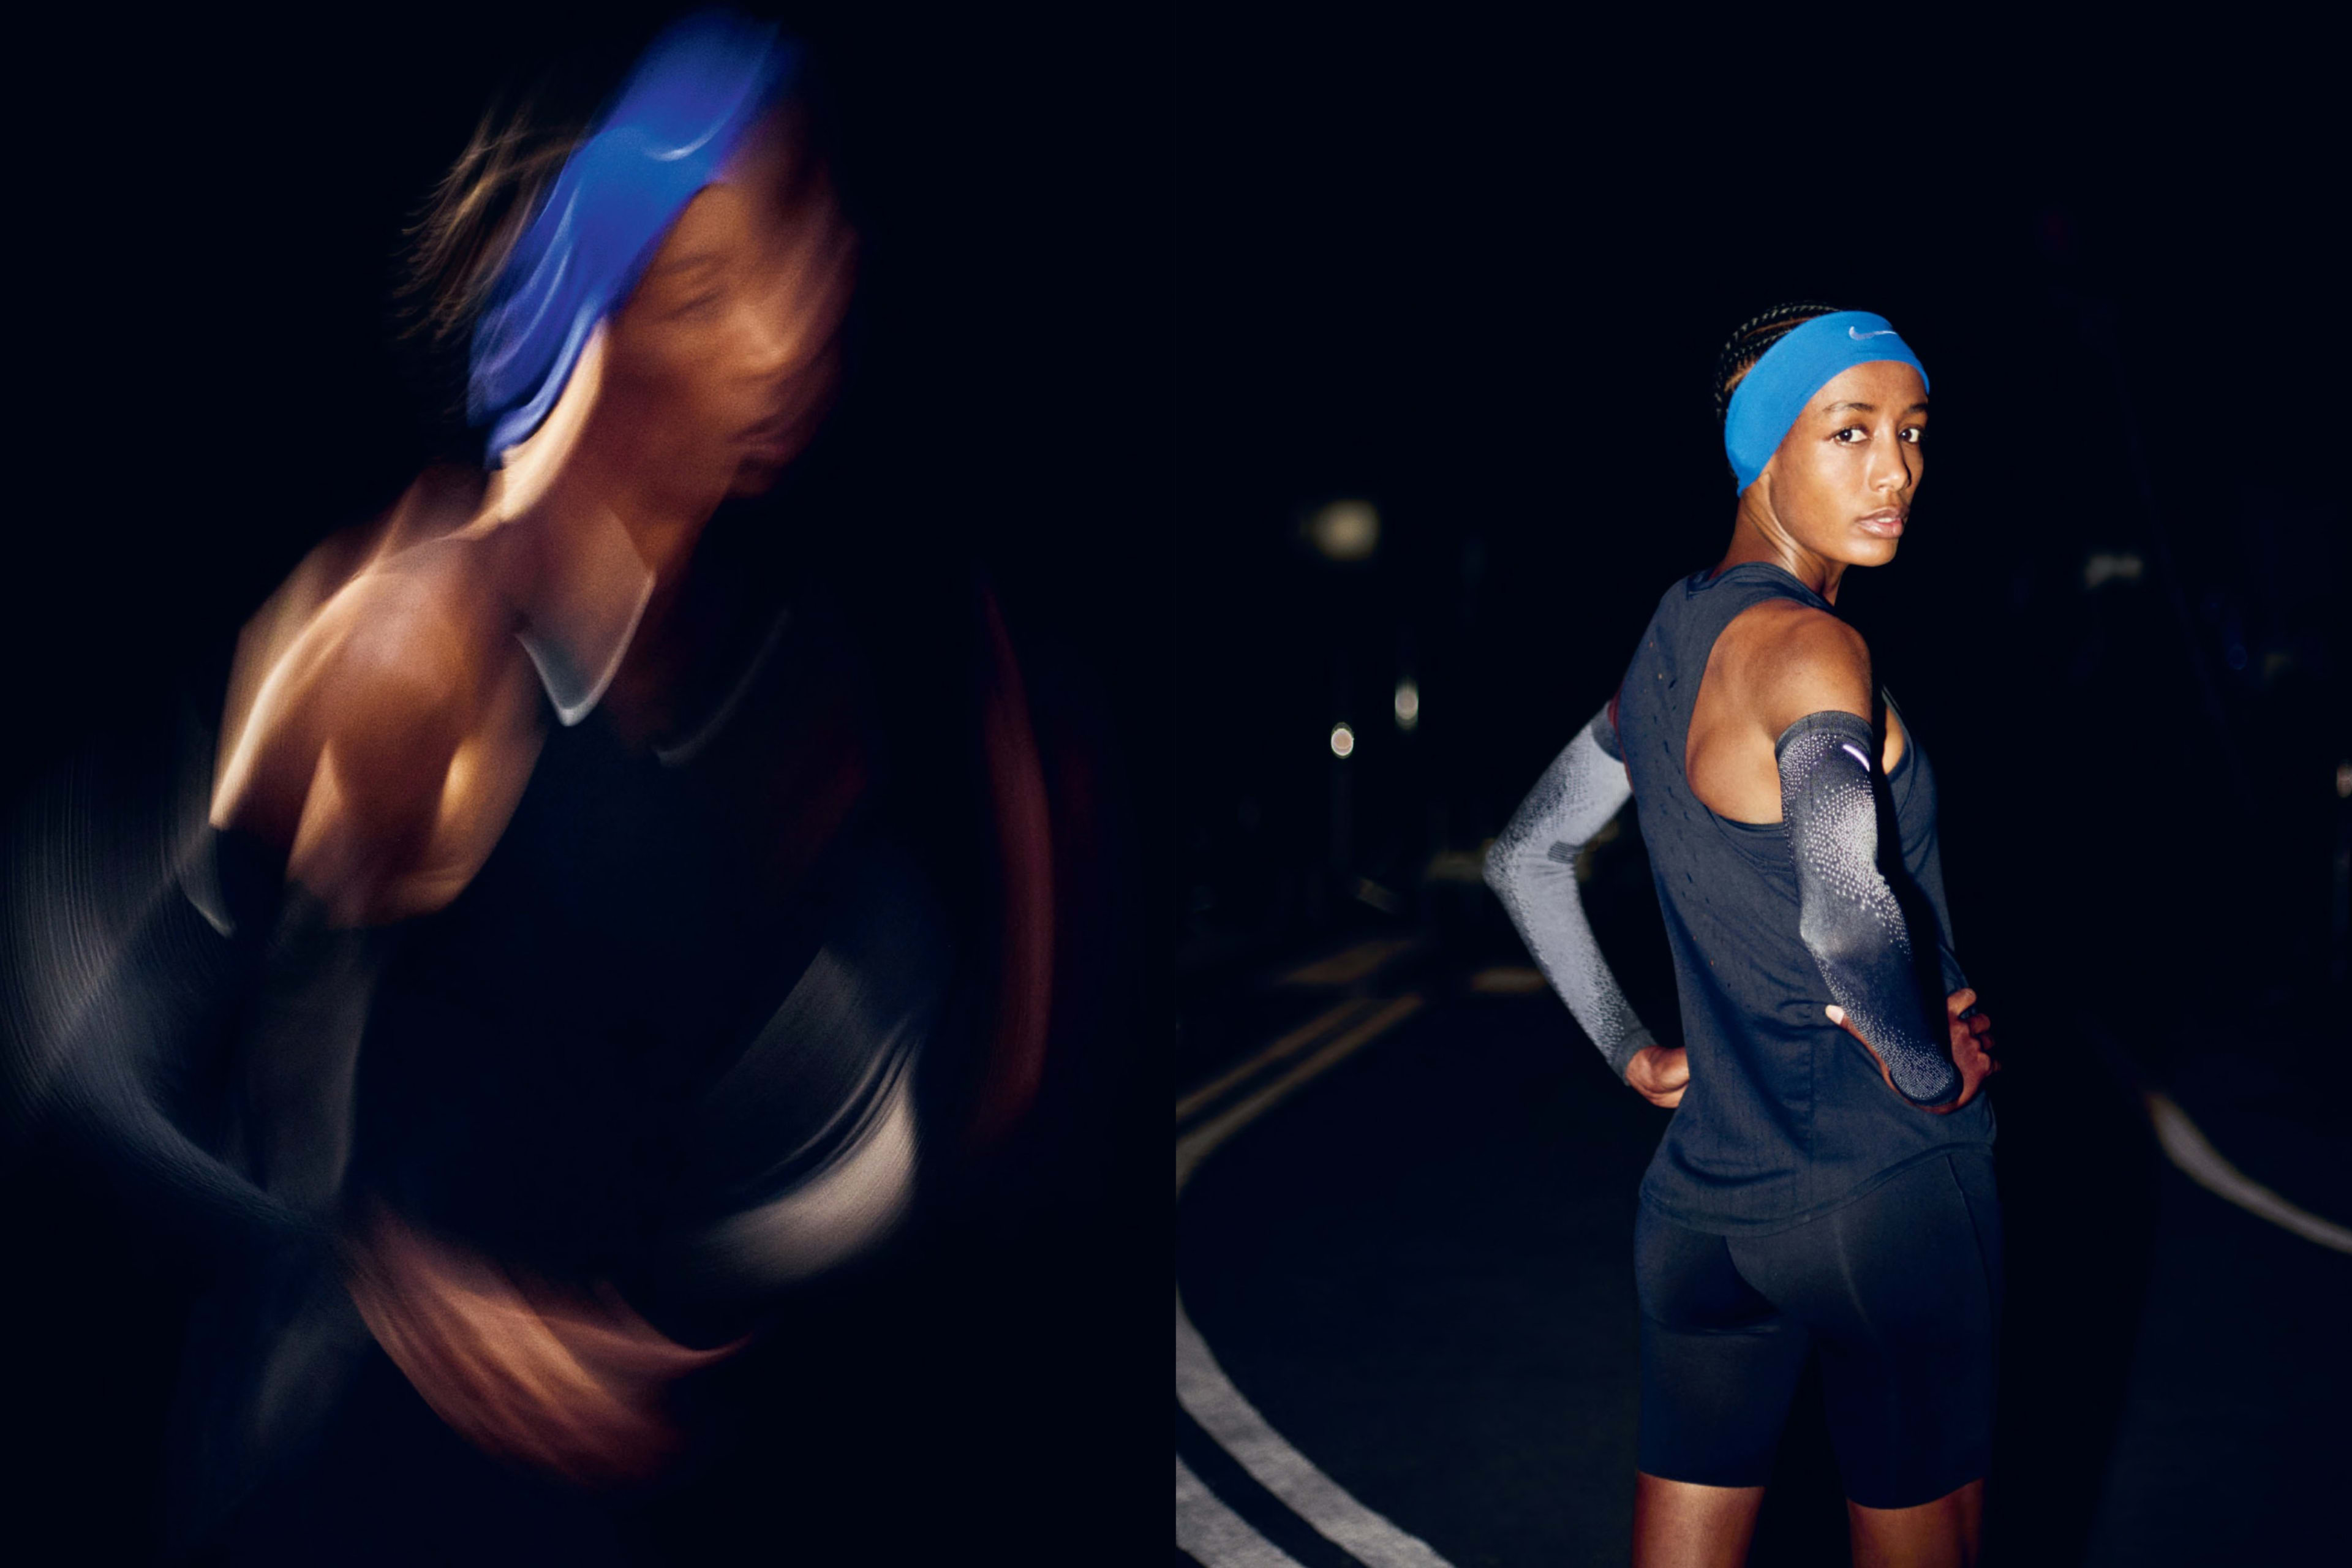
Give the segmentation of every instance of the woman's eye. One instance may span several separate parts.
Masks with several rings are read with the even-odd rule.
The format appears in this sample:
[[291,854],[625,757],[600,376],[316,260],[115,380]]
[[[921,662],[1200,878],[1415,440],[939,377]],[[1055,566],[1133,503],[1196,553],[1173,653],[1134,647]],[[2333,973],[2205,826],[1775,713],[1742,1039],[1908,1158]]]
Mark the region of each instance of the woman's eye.
[[1849,426],[1835,432],[1833,438],[1841,444],[1854,445],[1866,437],[1867,433],[1862,426]]
[[674,317],[691,318],[708,315],[719,300],[719,291],[714,289],[698,295],[677,307],[672,313]]
[[1902,432],[1902,437],[1914,446],[1921,445],[1924,441],[1925,433],[1924,428],[1916,426],[1907,428]]

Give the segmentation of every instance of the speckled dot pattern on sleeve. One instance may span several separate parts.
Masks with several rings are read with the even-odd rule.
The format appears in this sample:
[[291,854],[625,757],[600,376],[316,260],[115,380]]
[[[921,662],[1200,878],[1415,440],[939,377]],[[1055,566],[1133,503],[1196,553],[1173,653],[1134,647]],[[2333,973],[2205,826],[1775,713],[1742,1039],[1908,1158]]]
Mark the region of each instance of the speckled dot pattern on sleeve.
[[1582,908],[1574,862],[1579,853],[1625,805],[1633,794],[1624,766],[1612,752],[1613,731],[1606,708],[1582,729],[1540,777],[1488,852],[1485,874],[1548,980],[1621,1080],[1633,1055],[1655,1041],[1631,1007],[1599,949]]
[[1775,742],[1782,792],[1782,818],[1796,868],[1800,900],[1799,934],[1850,1024],[1876,1051],[1899,1093],[1918,1105],[1941,1105],[1959,1091],[1960,1079],[1927,1017],[1913,973],[1911,939],[1901,907],[1879,865],[1871,725],[1854,713],[1826,710],[1797,720]]

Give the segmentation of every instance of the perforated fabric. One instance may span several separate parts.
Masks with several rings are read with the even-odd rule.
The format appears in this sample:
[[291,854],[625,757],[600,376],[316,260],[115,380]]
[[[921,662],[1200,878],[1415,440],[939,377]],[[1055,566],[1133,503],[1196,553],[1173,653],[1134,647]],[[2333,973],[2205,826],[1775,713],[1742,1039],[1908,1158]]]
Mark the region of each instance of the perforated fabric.
[[[1891,1090],[1876,1062],[1823,1011],[1837,1001],[1799,931],[1802,900],[1785,822],[1743,822],[1716,814],[1693,793],[1686,770],[1687,740],[1711,653],[1724,627],[1752,605],[1777,598],[1832,613],[1828,602],[1774,563],[1744,562],[1717,572],[1697,572],[1668,584],[1622,675],[1614,716],[1675,970],[1681,1034],[1692,1078],[1643,1181],[1643,1201],[1681,1226],[1713,1234],[1764,1234],[1827,1212],[1940,1149],[1988,1146],[1996,1136],[1990,1095],[1979,1095],[1959,1110],[1930,1114]],[[1919,966],[1922,996],[1962,984],[1938,870],[1936,779],[1924,729],[1905,714],[1906,748],[1886,783],[1877,837]]]
[[1615,752],[1615,731],[1605,708],[1582,728],[1540,777],[1488,852],[1485,874],[1548,980],[1621,1080],[1633,1055],[1655,1041],[1628,1003],[1600,951],[1581,906],[1575,866],[1577,856],[1632,798],[1632,786]]
[[1875,1049],[1898,1091],[1918,1105],[1942,1104],[1958,1092],[1962,1082],[1926,1012],[1913,970],[1911,940],[1901,907],[1879,864],[1871,726],[1856,714],[1832,710],[1800,717],[1775,742],[1782,794],[1782,820],[1796,868],[1800,907],[1799,935],[1853,1029]]

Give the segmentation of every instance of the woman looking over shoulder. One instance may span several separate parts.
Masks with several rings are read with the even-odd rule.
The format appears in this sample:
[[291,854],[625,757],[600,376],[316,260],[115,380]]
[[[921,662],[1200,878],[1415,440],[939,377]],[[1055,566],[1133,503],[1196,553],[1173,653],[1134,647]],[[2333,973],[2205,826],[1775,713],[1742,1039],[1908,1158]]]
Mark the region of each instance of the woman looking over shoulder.
[[[1634,1559],[1642,1564],[1742,1562],[1799,1373],[1818,1348],[1857,1563],[1972,1563],[1989,1456],[2000,1278],[1999,1205],[1990,1160],[1991,1033],[1953,952],[1937,847],[1935,782],[1924,751],[1874,679],[1867,646],[1833,610],[1846,569],[1893,562],[1923,478],[1928,382],[1917,359],[1882,317],[1798,303],[1743,323],[1719,357],[1715,392],[1739,496],[1730,544],[1717,563],[1667,588],[1614,695],[1545,774],[1490,853],[1488,877],[1555,986],[1623,1081],[1675,1114],[1643,1184],[1635,1242],[1643,1349]],[[1574,854],[1629,798],[1637,800],[1676,972],[1684,1045],[1660,1046],[1635,1017],[1593,942],[1575,891]]]

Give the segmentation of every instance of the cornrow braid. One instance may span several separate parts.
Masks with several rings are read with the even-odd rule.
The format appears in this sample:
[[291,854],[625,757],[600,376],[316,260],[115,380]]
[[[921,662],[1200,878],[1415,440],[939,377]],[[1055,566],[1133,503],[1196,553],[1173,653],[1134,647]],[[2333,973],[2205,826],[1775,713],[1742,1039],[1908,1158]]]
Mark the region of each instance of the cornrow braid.
[[1728,406],[1735,390],[1747,373],[1779,339],[1804,321],[1839,310],[1843,308],[1814,300],[1778,304],[1747,320],[1735,330],[1717,357],[1714,378],[1715,405],[1719,426],[1727,423]]

